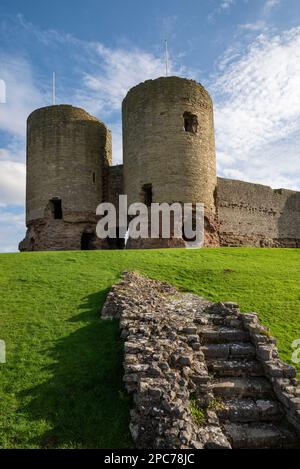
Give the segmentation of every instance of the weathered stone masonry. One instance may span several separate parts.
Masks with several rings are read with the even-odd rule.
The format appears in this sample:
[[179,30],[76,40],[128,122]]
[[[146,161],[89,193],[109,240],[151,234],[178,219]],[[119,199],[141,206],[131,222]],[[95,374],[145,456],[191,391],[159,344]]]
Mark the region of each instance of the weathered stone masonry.
[[[269,187],[216,177],[216,163],[212,99],[202,85],[192,80],[176,77],[164,77],[142,83],[131,89],[123,101],[123,143],[124,165],[112,166],[111,132],[104,124],[81,109],[66,105],[52,106],[36,110],[28,117],[27,130],[26,237],[19,247],[24,251],[47,250],[124,248],[124,240],[99,240],[95,233],[97,219],[95,215],[96,207],[102,202],[111,202],[118,207],[118,195],[125,193],[129,202],[203,203],[205,210],[205,246],[245,246],[300,247],[300,193],[283,189],[273,190]],[[126,248],[185,247],[185,240],[171,238],[167,240],[129,240]]]
[[300,394],[295,369],[279,360],[274,338],[270,336],[267,328],[261,326],[255,313],[242,314],[235,303],[213,303],[191,294],[184,294],[167,284],[145,278],[133,273],[125,273],[121,282],[114,286],[108,296],[102,311],[102,318],[117,318],[120,322],[121,335],[124,340],[124,381],[127,391],[133,396],[134,406],[131,412],[130,430],[135,443],[139,448],[164,449],[207,448],[279,448],[300,447]]
[[105,182],[107,178],[108,167],[111,163],[111,136],[110,132],[103,123],[83,110],[65,105],[42,108],[32,113],[28,118],[27,131],[27,173],[26,196],[26,222],[28,230],[25,240],[20,246],[20,250],[49,250],[80,249],[85,236],[91,247],[102,248],[104,243],[95,236],[96,208],[101,201],[107,200]]
[[300,193],[295,191],[280,189],[274,190],[266,186],[233,180],[218,178],[216,204],[218,215],[220,243],[223,246],[235,246],[244,245],[262,247],[300,247]]

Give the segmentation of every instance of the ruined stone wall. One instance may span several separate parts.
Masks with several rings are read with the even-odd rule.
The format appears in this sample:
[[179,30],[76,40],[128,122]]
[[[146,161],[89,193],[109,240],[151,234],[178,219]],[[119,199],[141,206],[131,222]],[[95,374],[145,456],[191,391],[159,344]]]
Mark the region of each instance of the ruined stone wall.
[[124,193],[123,168],[123,165],[115,165],[117,166],[113,166],[109,167],[108,178],[108,199],[107,201],[113,204],[117,208],[118,208],[119,202],[119,195],[125,194]]
[[[124,186],[129,198],[129,203],[143,201],[142,189],[144,185],[152,184],[153,202],[203,202],[207,210],[213,213],[215,209],[214,202],[214,192],[216,184],[216,169],[213,112],[212,100],[207,92],[201,85],[194,81],[175,77],[168,77],[146,81],[130,90],[123,102],[123,137],[124,159]],[[185,128],[185,115],[190,116],[189,130]]]
[[300,192],[283,189],[274,190],[267,186],[228,179],[218,178],[216,204],[218,215],[219,224],[220,244],[224,246],[236,246],[243,245],[263,247],[266,246],[277,247],[300,247]]
[[[208,415],[207,424],[200,429],[192,414],[190,396],[196,392],[199,399],[208,402],[211,397],[208,373],[200,347],[194,311],[190,296],[182,298],[175,289],[169,285],[142,277],[134,273],[126,273],[122,281],[113,287],[107,298],[102,311],[102,319],[120,319],[121,336],[125,340],[124,349],[124,381],[127,392],[133,396],[134,407],[131,411],[130,430],[135,444],[138,448],[173,449],[230,448],[230,445],[222,431],[216,423],[215,419]],[[198,303],[199,309],[204,309],[208,302],[202,299]]]
[[300,390],[295,368],[280,360],[275,340],[266,327],[261,325],[257,313],[241,313],[237,304],[229,302],[223,303],[214,303],[192,294],[180,292],[170,285],[143,277],[135,273],[125,272],[120,283],[116,284],[108,295],[102,310],[102,319],[119,319],[121,336],[124,341],[124,374],[123,379],[127,392],[133,396],[133,408],[130,413],[131,418],[130,429],[135,445],[144,449],[198,449],[235,448],[239,449],[300,448]]
[[44,218],[45,219],[36,220],[28,224],[26,235],[25,239],[20,243],[19,247],[20,251],[53,251],[76,250],[82,250],[82,238],[83,234],[87,234],[89,237],[88,250],[99,249],[109,249],[106,240],[101,240],[96,236],[95,232],[97,220],[93,214],[88,221],[86,214],[84,214],[84,222],[80,217],[74,218],[74,222],[67,222],[63,220],[55,220]]
[[[27,132],[26,223],[28,230],[25,240],[20,245],[20,250],[80,249],[82,233],[94,234],[96,223],[96,207],[102,202],[111,202],[118,208],[118,194],[127,194],[129,203],[146,201],[149,187],[151,202],[167,203],[180,202],[205,203],[205,246],[267,246],[300,247],[300,193],[283,189],[274,190],[266,186],[220,178],[216,179],[216,166],[212,101],[206,90],[198,82],[176,77],[166,77],[144,82],[129,91],[123,102],[123,131],[124,165],[111,166],[112,158],[111,133],[103,123],[82,109],[67,105],[51,106],[36,110],[28,117]],[[129,240],[127,248],[181,247],[186,245],[183,239],[175,239],[166,239]],[[53,201],[61,201],[62,219],[55,219],[53,212]],[[95,240],[93,246],[102,248],[105,243]]]

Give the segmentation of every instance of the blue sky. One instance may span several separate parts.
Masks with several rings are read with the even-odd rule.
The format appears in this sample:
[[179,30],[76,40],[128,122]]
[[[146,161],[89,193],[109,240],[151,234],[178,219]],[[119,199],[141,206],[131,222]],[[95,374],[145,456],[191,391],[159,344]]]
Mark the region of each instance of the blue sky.
[[190,0],[186,2],[175,0],[154,0],[150,2],[133,0],[87,0],[83,1],[73,0],[0,0],[0,79],[6,83],[6,103],[0,103],[0,252],[15,251],[24,234],[25,162],[25,125],[28,114],[34,109],[51,103],[51,77],[54,70],[57,75],[57,101],[83,107],[107,123],[113,131],[113,157],[115,163],[122,161],[121,126],[120,112],[122,100],[129,88],[146,79],[164,75],[164,39],[168,40],[172,74],[193,78],[203,83],[214,99],[218,170],[219,176],[300,190],[300,0]]

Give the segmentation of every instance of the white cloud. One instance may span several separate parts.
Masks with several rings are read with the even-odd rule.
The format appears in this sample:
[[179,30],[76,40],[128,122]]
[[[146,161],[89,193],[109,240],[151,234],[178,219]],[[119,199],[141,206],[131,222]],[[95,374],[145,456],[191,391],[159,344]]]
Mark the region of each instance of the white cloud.
[[219,14],[221,14],[225,12],[228,13],[235,4],[235,0],[219,0],[218,4],[208,16],[208,21],[210,22],[214,21],[215,17]]
[[[217,150],[222,154],[219,165],[221,174],[229,176],[234,174],[234,170],[241,170],[245,179],[255,181],[262,181],[270,185],[284,184],[288,187],[300,187],[300,181],[295,174],[300,173],[300,161],[298,147],[293,142],[300,142],[300,28],[294,28],[281,34],[272,35],[268,34],[260,35],[248,48],[244,54],[234,52],[234,58],[227,57],[222,66],[222,71],[212,84],[212,89],[215,96],[215,120],[217,136]],[[286,149],[284,155],[278,152],[279,147]]]
[[[162,51],[161,57],[157,57],[153,54],[136,48],[122,48],[110,49],[99,43],[92,43],[81,41],[70,35],[66,35],[53,31],[40,31],[20,19],[22,27],[45,47],[52,48],[54,44],[63,44],[75,51],[74,58],[74,67],[81,78],[79,88],[75,89],[64,89],[60,86],[61,94],[59,101],[68,102],[76,106],[81,106],[107,123],[113,132],[113,149],[114,163],[122,163],[122,127],[120,122],[121,106],[122,101],[129,89],[142,81],[164,75],[165,65]],[[6,104],[1,104],[0,111],[0,129],[8,143],[5,147],[0,145],[0,210],[6,209],[4,215],[0,213],[0,251],[15,251],[24,231],[24,216],[16,218],[11,211],[14,206],[25,206],[25,134],[27,117],[35,108],[49,104],[41,83],[35,83],[33,70],[30,63],[22,57],[0,54],[0,62],[3,66],[0,77],[5,81],[7,90],[7,99]],[[183,73],[183,69],[174,66],[171,61],[171,69],[177,74]]]
[[[108,48],[99,43],[85,43],[84,46],[88,53],[88,60],[93,63],[93,69],[89,73],[82,71],[82,87],[74,93],[73,100],[73,104],[84,108],[89,112],[102,120],[109,126],[112,131],[113,145],[113,163],[117,164],[122,162],[122,135],[121,114],[122,102],[129,90],[134,86],[148,79],[154,79],[165,75],[165,64],[163,52],[160,56],[135,48],[120,48],[114,49]],[[193,73],[182,66],[179,66],[171,60],[169,62],[169,74],[180,76]],[[69,38],[66,40],[75,40]]]
[[122,130],[122,124],[120,123],[118,124],[111,124],[110,128],[112,132],[112,146],[113,160],[113,164],[122,164],[123,158],[123,151]]
[[[218,74],[209,81],[208,88],[212,93],[215,101],[215,120],[217,139],[218,168],[221,176],[263,183],[276,187],[300,188],[300,160],[299,156],[300,140],[300,28],[295,28],[277,35],[265,29],[265,22],[261,20],[240,26],[246,31],[263,31],[245,51],[236,44],[225,52],[218,62]],[[77,76],[82,77],[77,89],[60,86],[61,98],[65,102],[84,107],[109,125],[113,133],[114,164],[122,162],[122,142],[120,116],[121,103],[129,88],[142,81],[164,75],[164,65],[163,50],[160,56],[133,47],[107,48],[103,44],[80,41],[69,35],[63,35],[53,32],[38,32],[35,38],[49,48],[53,42],[70,47],[75,52],[73,58]],[[17,243],[23,236],[24,215],[14,215],[11,205],[23,206],[25,191],[24,141],[26,118],[33,109],[45,104],[45,95],[40,85],[35,82],[30,64],[21,57],[0,57],[4,64],[5,76],[8,92],[7,104],[0,106],[0,129],[6,131],[11,136],[9,144],[0,148],[0,250],[16,250]],[[171,72],[178,75],[193,76],[191,72],[171,62]],[[219,12],[228,10],[235,2],[219,2]]]
[[12,211],[7,209],[2,209],[0,206],[0,224],[1,228],[0,233],[0,252],[17,252],[19,242],[23,239],[25,232],[24,234],[25,213],[16,213]]
[[0,148],[0,161],[5,161],[24,162],[25,160],[26,145],[25,144],[25,137],[24,135],[21,137],[15,136],[17,137],[10,136],[9,141],[5,148]]
[[[49,59],[53,59],[52,55],[63,48],[71,56],[73,63],[72,70],[68,70],[69,76],[76,74],[77,84],[63,86],[62,82],[58,83],[61,94],[58,98],[58,103],[62,101],[86,107],[88,111],[98,115],[108,117],[112,116],[116,111],[120,111],[122,101],[130,88],[143,81],[165,75],[165,55],[163,45],[160,52],[156,54],[137,48],[128,43],[122,47],[107,47],[101,42],[80,40],[71,34],[63,33],[53,30],[47,30],[41,31],[32,24],[25,21],[20,14],[18,20],[19,27],[26,31],[26,36],[31,35],[33,40],[37,42],[49,52]],[[24,95],[30,97],[26,100],[34,106],[41,101],[45,102],[45,96],[41,91],[41,87],[35,88],[29,63],[20,60],[9,65],[4,61],[4,68],[13,70],[13,78],[21,76],[26,86],[26,93],[20,93],[23,97],[21,101],[25,101]],[[186,67],[176,65],[176,59],[172,55],[169,65],[169,74],[183,75],[189,73]],[[177,18],[175,15],[162,19],[162,27],[166,35],[170,35],[174,29]],[[222,0],[222,3],[232,2],[234,0]]]
[[243,30],[252,31],[256,32],[257,31],[261,31],[267,28],[265,21],[261,20],[259,20],[253,23],[249,23],[241,24],[239,27]]
[[[129,89],[143,81],[159,77],[165,75],[165,65],[163,52],[161,57],[157,57],[150,53],[139,49],[111,49],[106,47],[99,43],[90,44],[90,53],[93,53],[93,59],[95,66],[92,73],[83,73],[83,86],[76,96],[76,100],[94,113],[100,115],[109,116],[116,112],[120,112],[122,101],[126,95]],[[182,74],[185,69],[176,67],[170,62],[170,74]]]
[[243,180],[244,178],[244,174],[241,170],[235,169],[224,169],[223,173],[226,178],[234,179],[239,180]]
[[[21,25],[39,41],[48,47],[58,43],[70,47],[76,51],[74,58],[74,67],[80,76],[78,88],[64,89],[60,86],[61,94],[58,98],[58,102],[65,102],[84,108],[89,112],[107,123],[113,131],[114,151],[114,162],[120,162],[122,158],[121,129],[120,121],[122,101],[130,88],[144,80],[163,76],[165,72],[165,65],[163,51],[160,58],[148,52],[134,48],[109,48],[100,43],[80,41],[73,36],[52,31],[39,31],[33,25],[25,23],[20,16]],[[9,148],[0,148],[0,156],[3,160],[4,151],[9,151],[10,157],[22,162],[25,158],[24,143],[27,117],[34,109],[48,104],[49,97],[43,91],[41,84],[35,83],[31,64],[22,57],[0,55],[0,63],[4,65],[1,73],[6,84],[7,90],[7,103],[0,106],[0,130],[10,134]],[[185,72],[185,68],[176,66],[170,60],[170,72],[179,75]],[[18,152],[15,148],[11,146],[18,146]]]
[[25,134],[26,124],[26,120],[30,112],[36,108],[42,106],[45,102],[44,98],[41,91],[34,83],[32,71],[30,64],[24,59],[16,56],[9,56],[0,54],[1,72],[1,79],[5,80],[6,88],[6,104],[0,104],[0,130],[9,132],[13,136],[17,136],[23,138]]
[[[26,169],[24,163],[16,162],[8,159],[4,160],[0,159],[0,203],[5,206],[10,205],[15,205],[24,206],[25,200],[25,181]],[[1,156],[1,149],[0,154]]]
[[270,19],[270,15],[273,10],[276,7],[280,5],[281,0],[267,0],[259,10],[258,13],[259,16],[257,20],[251,23],[239,24],[239,28],[244,31],[253,32],[264,31],[268,30],[271,26]]
[[267,14],[276,7],[280,4],[281,0],[266,0],[263,10],[264,14]]
[[4,80],[0,78],[0,104],[2,104],[6,102],[6,84]]
[[220,8],[224,10],[227,10],[231,8],[235,2],[235,0],[222,0],[221,3]]

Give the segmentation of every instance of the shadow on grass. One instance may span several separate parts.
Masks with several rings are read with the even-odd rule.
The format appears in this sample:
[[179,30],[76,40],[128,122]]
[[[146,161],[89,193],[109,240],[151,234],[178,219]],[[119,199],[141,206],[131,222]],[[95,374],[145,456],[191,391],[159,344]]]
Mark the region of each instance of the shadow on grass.
[[89,295],[80,309],[85,310],[68,321],[72,322],[79,321],[87,324],[68,336],[58,341],[49,354],[56,362],[47,369],[53,377],[44,383],[26,391],[26,397],[30,396],[31,400],[25,410],[32,420],[45,420],[52,429],[30,443],[45,448],[67,447],[72,448],[80,447],[89,448],[119,448],[132,446],[128,430],[130,401],[123,392],[122,379],[122,344],[119,338],[118,323],[100,320],[100,308],[108,292],[104,290],[96,294]]

